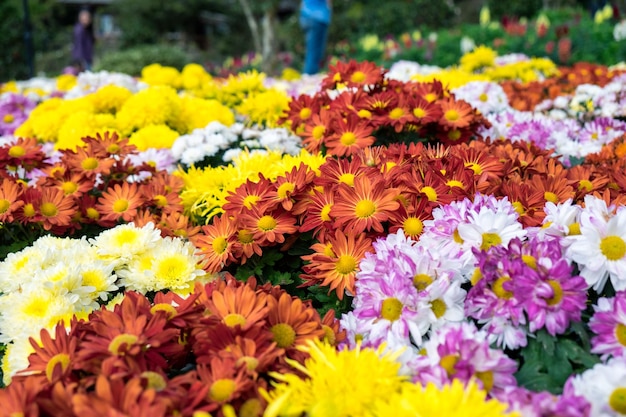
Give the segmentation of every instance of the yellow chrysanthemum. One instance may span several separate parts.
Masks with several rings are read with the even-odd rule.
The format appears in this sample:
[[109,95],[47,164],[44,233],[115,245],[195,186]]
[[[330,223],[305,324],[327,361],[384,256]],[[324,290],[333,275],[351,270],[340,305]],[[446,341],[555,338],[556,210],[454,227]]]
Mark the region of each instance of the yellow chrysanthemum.
[[57,141],[55,144],[55,149],[69,149],[74,150],[78,147],[84,145],[82,138],[88,136],[94,137],[97,133],[109,131],[112,132],[118,132],[115,128],[115,119],[112,115],[106,114],[98,115],[83,111],[69,116],[63,123],[59,131]]
[[212,78],[201,65],[192,63],[185,66],[181,72],[182,88],[186,90],[197,90],[201,88],[204,84],[210,82]]
[[491,48],[481,45],[470,52],[463,55],[460,60],[460,64],[462,69],[469,72],[473,72],[480,69],[493,66],[495,63],[495,59],[497,56],[497,52]]
[[178,132],[163,124],[157,125],[149,125],[142,128],[137,131],[130,136],[129,143],[135,145],[141,152],[149,148],[171,148],[175,140],[180,136]]
[[219,91],[219,95],[218,99],[224,104],[230,107],[240,104],[245,98],[254,93],[262,92],[266,90],[263,84],[266,75],[253,70],[244,73],[240,73],[236,75],[230,75]]
[[12,80],[0,85],[0,93],[10,92],[14,93],[18,93],[19,91],[18,85],[16,81]]
[[163,66],[157,63],[146,66],[142,69],[141,76],[142,81],[150,85],[157,86],[161,85],[170,86],[177,89],[181,87],[181,74],[175,67]]
[[94,111],[97,113],[116,113],[122,106],[132,95],[131,91],[123,87],[115,85],[108,85],[101,88],[96,92],[88,95],[88,99],[90,99],[94,107]]
[[116,116],[118,127],[125,135],[129,135],[136,130],[149,125],[153,125],[166,124],[170,125],[176,123],[181,111],[181,100],[174,89],[168,86],[153,86],[139,92],[130,97],[124,104]]
[[375,416],[413,417],[417,416],[432,417],[444,416],[449,417],[518,417],[520,413],[512,412],[507,412],[508,405],[493,399],[487,400],[485,391],[481,390],[476,383],[471,383],[466,386],[456,378],[452,383],[441,388],[432,383],[425,387],[415,384],[403,384],[401,391],[397,392],[377,403],[373,410]]
[[284,69],[283,70],[281,74],[281,79],[287,81],[293,81],[297,80],[301,78],[301,76],[300,72],[293,68],[289,67],[288,67]]
[[290,100],[286,93],[275,89],[271,89],[264,92],[253,94],[244,100],[236,109],[241,114],[246,116],[250,123],[264,125],[270,127],[276,127],[278,120],[285,111],[288,110]]
[[384,353],[385,349],[384,345],[375,350],[368,348],[346,349],[338,351],[335,347],[319,341],[314,342],[308,341],[308,346],[299,347],[311,355],[303,364],[287,359],[288,363],[306,375],[304,379],[294,374],[270,373],[272,377],[279,381],[271,392],[261,391],[269,403],[264,415],[268,417],[309,415],[318,417],[365,416],[373,416],[373,407],[378,401],[383,401],[399,391],[406,382],[406,377],[399,375],[400,364],[396,361],[398,354]]
[[448,89],[452,89],[460,87],[472,81],[489,81],[489,78],[483,74],[475,74],[456,68],[443,70],[426,75],[422,75],[418,74],[411,77],[411,80],[417,82],[431,82],[435,80],[439,81]]
[[56,87],[59,91],[66,92],[73,88],[77,82],[77,77],[72,74],[63,74],[58,76],[56,80]]
[[89,100],[85,98],[81,98],[68,100],[63,100],[59,98],[55,98],[45,101],[36,107],[30,115],[27,121],[30,125],[34,136],[41,141],[53,142],[57,141],[60,129],[69,117],[80,112],[93,113],[93,106]]
[[203,128],[213,121],[218,121],[224,125],[229,126],[235,122],[235,118],[233,112],[227,107],[223,105],[217,100],[207,100],[196,97],[183,97],[181,100],[181,112],[175,126],[176,130],[182,134],[188,133],[198,128]]

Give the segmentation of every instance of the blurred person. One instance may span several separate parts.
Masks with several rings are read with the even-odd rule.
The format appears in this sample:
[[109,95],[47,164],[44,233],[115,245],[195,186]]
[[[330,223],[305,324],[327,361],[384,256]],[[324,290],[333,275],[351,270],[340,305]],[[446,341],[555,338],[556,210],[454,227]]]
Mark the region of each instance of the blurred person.
[[86,8],[80,10],[78,17],[78,21],[74,27],[73,34],[73,38],[72,59],[79,72],[91,70],[93,62],[93,54],[95,39],[92,21],[92,16],[90,10]]
[[326,48],[328,31],[329,25],[331,21],[331,0],[303,0],[300,9],[300,23],[305,35],[305,51],[304,74],[315,74],[319,72],[323,62]]

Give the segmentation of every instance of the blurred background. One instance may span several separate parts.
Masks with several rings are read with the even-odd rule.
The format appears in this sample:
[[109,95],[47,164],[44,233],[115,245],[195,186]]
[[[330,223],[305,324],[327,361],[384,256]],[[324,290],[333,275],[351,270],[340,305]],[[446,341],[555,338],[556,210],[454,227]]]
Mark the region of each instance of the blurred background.
[[[94,69],[139,74],[143,66],[155,62],[180,68],[191,61],[202,64],[214,74],[222,75],[248,68],[258,68],[270,73],[278,73],[287,67],[300,68],[304,53],[302,32],[298,24],[299,0],[82,0],[1,0],[0,5],[0,81],[23,79],[38,75],[56,76],[70,65],[72,30],[81,7],[89,7],[92,12],[96,39]],[[333,0],[333,19],[330,26],[328,53],[334,59],[367,59],[383,64],[400,59],[410,59],[440,65],[454,64],[462,53],[461,41],[485,44],[502,52],[512,51],[551,57],[558,61],[594,60],[598,63],[613,63],[622,59],[624,46],[614,33],[621,20],[626,1],[574,0],[386,0]],[[569,38],[571,53],[562,57],[554,46],[563,38]],[[598,20],[595,12],[608,5],[613,13]]]

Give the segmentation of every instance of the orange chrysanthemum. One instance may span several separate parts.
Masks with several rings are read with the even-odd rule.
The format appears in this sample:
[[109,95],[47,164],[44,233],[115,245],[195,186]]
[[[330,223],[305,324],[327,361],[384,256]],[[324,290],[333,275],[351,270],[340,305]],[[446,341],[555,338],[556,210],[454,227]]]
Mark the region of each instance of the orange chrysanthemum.
[[317,153],[322,150],[322,146],[329,135],[331,133],[330,128],[332,118],[330,113],[326,108],[321,108],[318,114],[313,114],[309,120],[304,124],[302,126],[300,134],[303,139],[303,146],[311,153]]
[[84,142],[87,152],[98,158],[107,158],[115,155],[120,159],[129,154],[137,150],[136,146],[129,143],[129,138],[125,138],[121,137],[115,132],[112,133],[107,131],[102,134],[97,132],[95,137],[86,136],[81,139]]
[[200,233],[201,227],[194,225],[188,216],[181,212],[173,212],[171,213],[166,213],[162,214],[157,224],[157,226],[161,231],[162,236],[178,237],[184,239],[192,239]]
[[241,214],[256,208],[262,211],[273,208],[276,204],[270,201],[270,192],[275,191],[275,187],[271,181],[260,174],[258,182],[253,182],[252,180],[248,180],[233,191],[229,192],[229,194],[226,198],[226,202],[222,207],[226,215],[233,216],[238,219]]
[[366,177],[355,179],[354,188],[342,184],[338,187],[334,205],[331,209],[330,215],[335,218],[334,227],[342,230],[348,234],[357,234],[371,230],[383,232],[382,222],[386,221],[393,212],[399,208],[399,204],[396,200],[398,193],[397,189],[386,189],[385,184],[381,181],[373,183]]
[[246,377],[243,366],[236,366],[235,361],[231,358],[227,358],[213,357],[209,365],[199,364],[197,370],[198,378],[204,385],[209,387],[207,398],[210,405],[202,408],[207,411],[212,411],[218,408],[219,404],[229,403],[238,398],[247,390],[253,386],[253,381]]
[[252,231],[254,240],[257,240],[261,245],[275,243],[281,243],[285,241],[285,234],[290,234],[297,231],[296,218],[290,213],[281,209],[278,209],[271,212],[263,212],[255,208],[241,215],[240,224],[245,228]]
[[138,191],[138,187],[136,183],[130,183],[126,182],[121,185],[117,184],[107,189],[98,200],[96,208],[103,214],[102,220],[111,220],[118,221],[121,219],[127,222],[131,221],[137,213],[137,209],[144,203]]
[[18,138],[14,143],[10,143],[0,147],[0,166],[21,166],[27,169],[27,170],[44,165],[43,162],[46,156],[37,140],[33,138]]
[[235,288],[230,286],[225,287],[223,291],[214,291],[205,306],[211,314],[211,316],[220,321],[230,328],[245,331],[254,326],[263,325],[268,312],[267,299],[267,295],[263,292],[258,293],[248,285],[241,285]]
[[76,204],[76,200],[70,196],[66,196],[62,190],[54,188],[44,188],[42,192],[38,210],[41,216],[42,224],[45,230],[51,230],[54,226],[63,227],[68,227],[78,208]]
[[302,221],[300,228],[300,232],[304,232],[313,231],[313,237],[320,241],[324,241],[326,234],[333,231],[333,219],[330,215],[334,202],[334,194],[328,190],[321,191],[315,190],[312,196],[306,200],[302,200],[302,204],[296,207],[295,213],[303,213]]
[[88,152],[85,148],[78,147],[75,151],[68,150],[64,150],[61,161],[73,172],[80,173],[92,177],[98,174],[108,175],[116,161],[112,158],[104,158],[95,156],[92,152]]
[[328,154],[339,156],[350,156],[358,150],[364,148],[373,144],[376,138],[372,136],[373,128],[366,122],[354,115],[349,115],[346,120],[342,119],[336,120],[333,127],[334,133],[327,138],[325,143]]
[[468,127],[472,121],[474,116],[474,110],[469,103],[462,100],[456,100],[449,98],[441,100],[437,103],[441,106],[442,116],[439,120],[440,124],[446,127],[457,129]]
[[231,262],[235,260],[232,251],[233,243],[235,239],[236,227],[235,223],[226,214],[219,217],[213,217],[213,224],[202,226],[202,233],[196,236],[192,241],[193,243],[200,251],[205,260],[205,264],[204,268],[210,273],[216,273],[220,271]]
[[437,122],[441,118],[442,114],[441,106],[435,102],[430,102],[422,97],[418,96],[410,99],[409,104],[412,114],[416,123],[423,126],[429,123]]
[[25,203],[20,199],[23,191],[23,185],[9,178],[1,179],[0,186],[0,222],[4,222],[9,223],[13,221],[13,213],[21,207]]

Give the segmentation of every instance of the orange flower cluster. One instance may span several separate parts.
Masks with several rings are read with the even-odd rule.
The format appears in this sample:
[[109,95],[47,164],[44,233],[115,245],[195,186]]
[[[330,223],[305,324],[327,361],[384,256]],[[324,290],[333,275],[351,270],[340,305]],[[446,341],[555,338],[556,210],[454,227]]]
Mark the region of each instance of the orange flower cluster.
[[266,402],[258,393],[259,388],[269,389],[269,372],[296,372],[284,359],[288,358],[301,363],[309,356],[294,347],[314,338],[325,339],[334,346],[345,337],[332,310],[322,319],[311,306],[277,287],[257,286],[254,277],[244,284],[230,277],[203,286],[199,284],[192,295],[184,299],[172,293],[157,293],[152,304],[146,297],[130,291],[113,311],[102,309],[91,314],[89,321],[74,320],[69,331],[59,324],[53,337],[42,329],[40,342],[30,339],[35,352],[29,358],[30,366],[14,377],[11,384],[0,392],[3,415],[37,416],[42,415],[89,417],[130,415],[151,417],[170,416],[193,417],[200,411],[223,417],[225,405],[233,407],[238,415],[261,416]]
[[522,83],[515,81],[505,81],[500,84],[508,96],[510,105],[514,108],[521,111],[532,111],[538,104],[547,99],[553,99],[559,96],[564,95],[573,94],[577,87],[582,84],[593,84],[602,87],[609,83],[614,76],[622,72],[618,71],[611,71],[605,66],[582,62],[578,62],[571,67],[563,67],[559,68],[559,75],[542,81],[534,81],[526,83]]
[[456,99],[439,81],[424,83],[409,83],[385,79],[386,70],[368,61],[358,63],[353,60],[347,63],[340,62],[330,68],[329,72],[322,82],[322,90],[314,96],[302,95],[292,101],[286,115],[281,121],[290,123],[292,130],[303,138],[303,142],[309,152],[317,152],[323,149],[328,155],[349,156],[373,144],[378,140],[383,143],[393,142],[393,133],[406,132],[411,143],[420,140],[435,140],[448,144],[466,142],[476,137],[477,127],[489,124],[480,114],[465,101]]
[[358,266],[377,237],[403,229],[406,235],[418,240],[426,220],[432,219],[433,208],[466,198],[472,199],[477,193],[510,199],[525,227],[540,225],[545,215],[543,208],[546,202],[560,203],[572,198],[581,203],[590,192],[615,203],[626,190],[626,178],[616,169],[606,169],[589,164],[568,168],[551,156],[551,150],[543,150],[531,144],[506,141],[475,140],[469,143],[450,146],[415,144],[395,144],[388,147],[375,147],[357,151],[351,159],[328,159],[320,168],[320,176],[315,176],[303,166],[272,182],[263,178],[256,183],[250,181],[238,188],[228,199],[224,214],[211,225],[205,226],[194,241],[209,261],[209,272],[217,272],[227,266],[243,263],[254,254],[261,255],[264,247],[282,244],[281,249],[287,250],[300,234],[310,232],[316,241],[311,247],[312,253],[302,256],[304,286],[317,285],[327,287],[342,299],[345,293],[354,294]]
[[[82,138],[86,146],[71,150],[63,150],[59,161],[51,165],[44,162],[45,156],[35,139],[19,139],[15,144],[0,147],[0,164],[24,168],[27,172],[37,168],[44,172],[34,187],[27,187],[14,177],[4,173],[5,178],[0,178],[0,222],[10,223],[16,221],[26,225],[36,225],[56,234],[72,233],[86,225],[93,224],[107,228],[115,226],[120,222],[133,222],[140,227],[151,221],[160,228],[163,236],[187,237],[196,234],[200,229],[190,224],[178,196],[184,185],[181,179],[146,164],[135,166],[126,157],[138,151],[127,140],[107,133],[102,136]],[[150,173],[147,179],[132,182],[128,179],[141,172]]]

